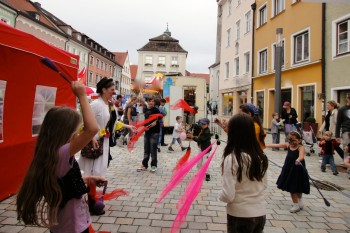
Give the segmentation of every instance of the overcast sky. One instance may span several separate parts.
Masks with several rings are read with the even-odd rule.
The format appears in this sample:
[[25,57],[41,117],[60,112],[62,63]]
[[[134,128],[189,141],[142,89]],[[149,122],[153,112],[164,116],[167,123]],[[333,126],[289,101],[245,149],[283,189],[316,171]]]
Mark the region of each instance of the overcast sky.
[[137,64],[138,55],[136,51],[147,43],[149,39],[161,35],[166,29],[167,22],[173,38],[178,39],[182,47],[188,51],[187,62],[187,70],[193,73],[208,73],[208,67],[214,63],[215,59],[216,21],[217,5],[215,0],[31,0],[40,2],[42,7],[70,25],[77,30],[87,35],[112,52],[120,52],[129,51],[130,60],[132,64]]

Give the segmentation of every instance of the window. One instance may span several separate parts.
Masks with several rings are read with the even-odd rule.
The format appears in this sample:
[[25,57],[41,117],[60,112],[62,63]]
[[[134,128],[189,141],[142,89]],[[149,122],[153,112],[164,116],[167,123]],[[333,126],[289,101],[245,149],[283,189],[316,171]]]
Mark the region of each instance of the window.
[[105,71],[107,71],[107,63],[105,63]]
[[165,67],[165,56],[159,56],[158,58],[158,62],[157,66],[160,67]]
[[226,72],[225,79],[228,79],[229,77],[229,62],[226,62],[225,65],[225,70]]
[[32,120],[32,134],[36,136],[39,132],[40,127],[46,114],[55,104],[56,94],[57,88],[53,87],[43,86],[37,85],[36,88],[34,104]]
[[262,122],[263,124],[264,116],[264,91],[260,91],[258,92],[257,93],[257,106],[259,111],[259,115]]
[[232,15],[231,14],[232,2],[232,1],[233,0],[229,0],[228,3],[228,16]]
[[227,46],[225,47],[229,47],[230,45],[230,33],[231,29],[228,29],[227,32]]
[[147,82],[151,81],[152,77],[148,76],[146,76],[144,81]]
[[90,65],[93,65],[94,61],[94,57],[92,56],[90,56]]
[[[284,40],[281,41],[282,52],[281,57],[282,61],[281,62],[281,66],[284,67],[285,63],[284,53],[285,49]],[[274,69],[276,69],[275,64],[276,66],[275,58],[276,60],[276,44],[274,44],[273,47],[273,56],[272,61],[274,65],[274,67],[273,65]]]
[[235,44],[235,55],[238,55],[239,51],[239,44],[237,41]]
[[102,60],[101,62],[101,67],[102,71],[104,67],[104,62]]
[[236,23],[236,40],[239,40],[240,38],[240,21],[239,19]]
[[274,16],[277,15],[282,12],[285,8],[284,1],[286,0],[273,0],[274,10]]
[[146,56],[145,61],[145,65],[147,66],[149,66],[147,65],[152,66],[153,62],[152,56]]
[[267,49],[265,49],[259,52],[259,72],[260,74],[268,72],[267,71]]
[[307,31],[304,32],[295,36],[294,37],[294,63],[298,63],[307,61],[309,58],[309,32]]
[[66,47],[66,51],[70,52],[70,46],[68,44]]
[[72,35],[72,31],[69,27],[67,30],[67,34],[71,36]]
[[98,83],[99,79],[99,75],[97,73],[96,75],[96,79],[95,83]]
[[235,67],[235,75],[238,76],[239,76],[239,57],[238,57],[234,59]]
[[99,68],[100,62],[98,58],[96,61],[96,67]]
[[76,48],[73,48],[72,51],[73,54],[76,54]]
[[91,83],[93,82],[93,74],[91,71],[89,74],[89,81],[88,79],[89,83]]
[[245,73],[249,73],[250,65],[250,53],[248,52],[244,54],[245,69]]
[[223,106],[223,115],[227,116],[231,116],[233,112],[233,93],[225,93],[222,95],[223,99],[222,98]]
[[3,119],[4,103],[6,87],[6,81],[0,80],[0,142],[4,141],[3,140]]
[[301,94],[301,108],[302,112],[301,113],[301,117],[302,121],[304,121],[309,117],[314,117],[315,96],[315,87],[313,86],[305,86],[300,88]]
[[265,5],[263,6],[259,9],[259,26],[260,26],[266,23],[267,21],[267,6]]
[[171,65],[173,67],[178,67],[179,66],[178,63],[178,57],[176,56],[172,56]]
[[246,13],[245,16],[246,23],[245,26],[245,33],[246,33],[250,32],[251,28],[251,11],[250,11]]
[[241,0],[237,0],[237,5],[238,7],[241,3]]
[[9,20],[6,19],[1,17],[0,20],[5,23],[8,24],[10,24]]
[[349,34],[350,30],[350,19],[348,19],[346,20],[341,22],[337,24],[337,55],[350,52],[350,39]]

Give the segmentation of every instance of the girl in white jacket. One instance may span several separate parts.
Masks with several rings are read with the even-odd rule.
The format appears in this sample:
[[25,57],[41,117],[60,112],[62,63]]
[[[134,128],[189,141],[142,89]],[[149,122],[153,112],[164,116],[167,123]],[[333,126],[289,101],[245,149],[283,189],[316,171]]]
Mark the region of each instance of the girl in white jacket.
[[264,227],[266,220],[266,213],[264,201],[264,196],[263,192],[267,185],[266,173],[268,165],[268,160],[266,156],[263,152],[255,136],[255,131],[253,119],[246,114],[237,114],[231,118],[228,124],[228,143],[224,151],[222,166],[223,188],[220,194],[219,199],[227,204],[227,225],[228,233],[259,233],[263,232]]

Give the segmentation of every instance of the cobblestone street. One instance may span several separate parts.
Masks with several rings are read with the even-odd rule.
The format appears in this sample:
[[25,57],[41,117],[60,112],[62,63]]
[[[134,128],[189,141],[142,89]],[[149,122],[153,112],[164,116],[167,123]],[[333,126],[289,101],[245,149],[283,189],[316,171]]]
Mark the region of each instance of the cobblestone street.
[[[143,155],[143,137],[135,146],[134,153],[129,153],[126,148],[112,147],[113,160],[108,171],[107,177],[109,181],[109,187],[123,189],[129,192],[129,196],[122,196],[115,200],[106,202],[105,215],[92,217],[95,230],[105,230],[113,232],[139,232],[162,233],[169,232],[173,221],[177,213],[176,204],[183,192],[186,185],[196,170],[191,171],[181,184],[173,191],[158,205],[156,202],[163,188],[169,180],[177,160],[183,154],[178,145],[173,147],[176,152],[168,153],[166,147],[161,147],[162,152],[158,154],[158,169],[155,174],[148,171],[137,172],[136,168],[140,165]],[[268,172],[268,187],[266,191],[267,220],[264,233],[286,232],[290,233],[294,232],[303,233],[350,232],[350,199],[334,191],[321,191],[331,204],[330,208],[326,207],[321,197],[315,188],[311,187],[311,195],[304,195],[305,209],[295,214],[290,213],[291,199],[288,193],[277,189],[275,183],[280,171],[279,167],[270,162]],[[216,199],[221,188],[221,180],[220,169],[221,157],[225,144],[221,144],[210,166],[211,181],[204,183],[200,193],[194,202],[182,227],[180,233],[215,233],[226,232],[226,214],[225,205]],[[15,209],[15,197],[10,197],[0,203],[0,232],[9,233],[29,233],[49,232],[46,228],[25,227],[17,221]],[[341,186],[350,191],[350,183],[346,173],[341,173],[337,176],[333,176],[328,166],[326,173],[321,173],[319,158],[317,154],[306,157],[307,168],[311,177],[320,180],[325,180]],[[286,153],[283,151],[277,152],[266,149],[265,151],[271,161],[282,166]],[[192,143],[192,156],[196,155],[199,151],[196,145]],[[335,159],[336,165],[341,163],[340,158],[336,154]],[[166,135],[166,142],[171,141],[171,135]],[[271,135],[267,135],[266,141],[271,141]],[[183,142],[186,147],[188,142]]]

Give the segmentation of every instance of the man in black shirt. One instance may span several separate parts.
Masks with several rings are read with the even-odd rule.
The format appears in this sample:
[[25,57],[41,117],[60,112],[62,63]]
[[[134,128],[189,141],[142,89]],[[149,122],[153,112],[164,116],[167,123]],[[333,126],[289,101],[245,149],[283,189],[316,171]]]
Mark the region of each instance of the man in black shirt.
[[[335,136],[339,142],[342,141],[343,146],[345,146],[350,143],[349,137],[350,129],[350,94],[348,94],[346,100],[347,101],[346,105],[342,107],[338,110],[337,121],[336,127]],[[340,130],[342,133],[342,135],[340,135]]]
[[[142,164],[138,169],[137,167],[137,171],[144,171],[148,168],[148,164],[150,156],[151,156],[151,172],[156,172],[157,168],[157,147],[159,136],[160,129],[160,125],[159,120],[154,120],[147,124],[148,129],[146,131],[144,135],[144,158],[142,162]],[[150,97],[149,99],[148,97],[148,107],[144,109],[145,120],[146,119],[148,119],[151,115],[156,114],[160,114],[160,112],[155,106],[154,98]]]

